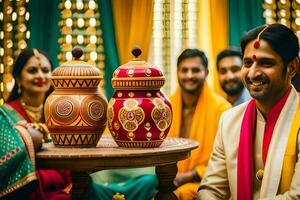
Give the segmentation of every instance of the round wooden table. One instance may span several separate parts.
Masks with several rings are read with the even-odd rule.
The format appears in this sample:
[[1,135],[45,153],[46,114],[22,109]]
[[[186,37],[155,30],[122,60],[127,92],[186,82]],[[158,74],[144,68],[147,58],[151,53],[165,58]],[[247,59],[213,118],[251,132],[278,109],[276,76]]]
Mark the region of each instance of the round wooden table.
[[73,186],[72,191],[72,195],[74,199],[84,199],[89,180],[89,174],[98,171],[106,169],[127,168],[131,168],[152,166],[156,166],[156,173],[159,183],[158,192],[155,198],[160,200],[169,199],[177,199],[173,192],[177,188],[172,184],[177,172],[177,161],[187,159],[190,155],[192,150],[198,147],[198,143],[193,140],[182,138],[171,138],[165,139],[163,143],[160,147],[143,149],[139,148],[121,148],[116,144],[110,135],[103,135],[96,148],[63,148],[55,147],[52,143],[44,144],[41,151],[36,154],[36,160],[37,168],[48,169],[71,169]]

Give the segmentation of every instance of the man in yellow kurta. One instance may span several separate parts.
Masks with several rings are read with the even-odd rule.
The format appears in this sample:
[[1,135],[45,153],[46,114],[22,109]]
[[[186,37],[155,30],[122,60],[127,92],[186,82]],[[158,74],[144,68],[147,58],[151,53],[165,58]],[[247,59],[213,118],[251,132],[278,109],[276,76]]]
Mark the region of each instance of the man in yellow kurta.
[[175,193],[180,200],[185,200],[194,199],[200,182],[203,175],[209,159],[217,129],[219,118],[223,111],[230,108],[230,104],[222,97],[213,92],[206,83],[206,79],[208,72],[208,61],[206,55],[201,51],[197,49],[185,49],[178,58],[177,65],[177,73],[179,85],[180,86],[171,98],[173,113],[173,121],[169,136],[170,137],[181,137],[194,139],[199,142],[199,147],[193,151],[191,156],[189,159],[178,162],[178,173],[174,181],[175,184],[178,188]]

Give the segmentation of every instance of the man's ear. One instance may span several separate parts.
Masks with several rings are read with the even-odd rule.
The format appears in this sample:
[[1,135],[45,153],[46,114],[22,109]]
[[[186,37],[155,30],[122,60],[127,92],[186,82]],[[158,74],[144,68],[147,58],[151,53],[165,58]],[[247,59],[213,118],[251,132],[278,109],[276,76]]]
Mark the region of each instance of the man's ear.
[[205,71],[206,75],[206,77],[209,73],[209,69],[207,67]]
[[294,59],[288,63],[287,68],[287,75],[291,78],[293,78],[299,71],[299,58],[296,58]]

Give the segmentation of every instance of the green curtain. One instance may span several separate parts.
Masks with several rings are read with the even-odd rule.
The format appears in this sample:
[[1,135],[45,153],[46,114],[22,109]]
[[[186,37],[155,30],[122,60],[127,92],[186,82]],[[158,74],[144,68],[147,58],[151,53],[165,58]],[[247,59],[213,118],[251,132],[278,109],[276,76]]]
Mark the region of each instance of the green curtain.
[[119,65],[119,60],[116,46],[115,37],[114,25],[113,21],[112,8],[111,1],[109,0],[98,0],[100,16],[101,24],[101,28],[103,32],[102,36],[103,38],[104,51],[105,61],[105,78],[104,76],[105,82],[106,96],[108,100],[110,99],[113,93],[113,89],[111,85],[111,79],[114,71]]
[[57,55],[60,51],[60,46],[58,43],[58,39],[61,35],[60,30],[58,23],[60,19],[60,11],[58,7],[60,0],[30,0],[28,4],[27,9],[30,14],[29,24],[29,28],[31,35],[28,44],[29,48],[38,48],[43,50],[49,54],[54,67],[55,69],[58,65]]
[[239,47],[239,42],[241,37],[249,30],[259,25],[261,25],[265,24],[265,20],[263,17],[263,7],[262,9],[263,0],[229,0],[229,7],[228,5],[229,13],[229,42],[230,46],[235,46]]
[[[29,27],[31,34],[28,44],[29,48],[39,48],[49,53],[54,66],[54,67],[58,67],[58,62],[57,55],[60,51],[60,46],[57,41],[61,35],[60,30],[58,23],[60,19],[60,11],[58,8],[59,0],[53,0],[49,1],[41,0],[31,0],[28,4],[27,9],[30,13]],[[105,60],[105,86],[107,99],[110,99],[113,93],[113,90],[111,84],[111,80],[113,72],[119,65],[119,61],[115,42],[114,29],[111,1],[107,0],[98,0],[100,15],[101,24],[101,28],[103,32],[103,40]]]

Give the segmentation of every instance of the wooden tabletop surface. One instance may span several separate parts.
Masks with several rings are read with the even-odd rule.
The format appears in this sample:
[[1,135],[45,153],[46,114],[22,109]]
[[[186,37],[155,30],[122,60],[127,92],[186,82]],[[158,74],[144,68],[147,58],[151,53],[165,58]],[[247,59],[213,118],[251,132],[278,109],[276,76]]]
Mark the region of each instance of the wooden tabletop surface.
[[194,140],[183,138],[169,138],[165,139],[161,146],[157,148],[123,148],[118,146],[110,135],[103,135],[96,148],[69,148],[55,147],[52,143],[44,144],[42,150],[36,154],[37,168],[70,169],[75,171],[90,170],[98,170],[110,168],[140,167],[163,165],[173,163],[188,158],[192,150],[198,147],[198,143]]

